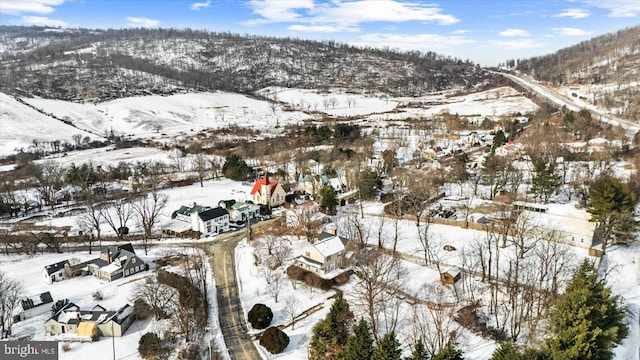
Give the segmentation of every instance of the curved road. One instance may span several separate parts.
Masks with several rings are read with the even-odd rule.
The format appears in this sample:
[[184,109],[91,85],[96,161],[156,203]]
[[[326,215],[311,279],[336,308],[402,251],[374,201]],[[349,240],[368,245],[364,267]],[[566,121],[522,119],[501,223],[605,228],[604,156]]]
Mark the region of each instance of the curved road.
[[236,245],[248,234],[244,231],[219,235],[212,243],[207,244],[206,249],[210,259],[216,285],[218,305],[218,314],[221,330],[231,359],[247,359],[252,360],[261,358],[247,332],[247,327],[243,310],[240,303],[235,271],[236,267],[234,254]]
[[[539,95],[560,106],[566,106],[567,109],[574,111],[578,111],[585,107],[575,103],[569,99],[559,94],[553,90],[531,79],[507,73],[495,71],[491,71],[492,73],[504,76]],[[640,124],[639,124],[613,116],[601,109],[599,109],[593,106],[589,106],[588,110],[597,115],[598,120],[607,123],[624,128],[628,137],[632,139],[640,130]]]

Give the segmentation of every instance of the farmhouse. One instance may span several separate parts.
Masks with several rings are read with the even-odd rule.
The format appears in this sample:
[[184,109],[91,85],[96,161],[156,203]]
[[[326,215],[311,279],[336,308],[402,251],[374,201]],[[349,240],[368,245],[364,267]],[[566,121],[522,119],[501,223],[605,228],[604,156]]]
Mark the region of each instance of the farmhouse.
[[65,264],[68,262],[65,260],[57,263],[51,264],[44,267],[43,272],[44,281],[51,285],[53,282],[60,281],[65,279]]
[[325,274],[338,269],[343,268],[346,264],[345,258],[346,248],[348,241],[347,239],[330,233],[323,232],[319,236],[317,241],[313,244],[304,248],[301,255],[295,259],[296,265],[304,269],[312,271],[319,274]]
[[452,266],[445,271],[440,274],[440,277],[441,283],[446,284],[456,284],[454,283],[461,279],[461,271],[458,267]]
[[146,270],[148,265],[136,255],[131,243],[108,246],[106,252],[101,253],[101,259],[105,261],[108,265],[100,267],[98,265],[94,264],[89,265],[93,274],[97,277],[104,280],[111,281],[121,278],[133,275]]
[[201,232],[205,236],[218,234],[229,230],[229,212],[225,209],[221,207],[216,207],[205,210],[201,212],[191,214],[192,220],[192,230]]
[[256,180],[256,181],[250,193],[252,201],[256,204],[273,207],[276,207],[284,204],[285,202],[286,193],[283,187],[279,183],[270,181],[267,173],[263,178]]
[[45,332],[49,335],[73,334],[92,338],[96,336],[120,337],[124,334],[134,320],[133,309],[128,303],[116,311],[107,311],[102,307],[98,305],[90,310],[82,310],[76,305],[72,303],[68,303],[44,323]]
[[18,307],[15,313],[19,316],[20,320],[22,320],[46,313],[50,310],[50,306],[53,302],[53,300],[50,292],[48,291],[43,293],[36,295],[28,297],[19,301]]

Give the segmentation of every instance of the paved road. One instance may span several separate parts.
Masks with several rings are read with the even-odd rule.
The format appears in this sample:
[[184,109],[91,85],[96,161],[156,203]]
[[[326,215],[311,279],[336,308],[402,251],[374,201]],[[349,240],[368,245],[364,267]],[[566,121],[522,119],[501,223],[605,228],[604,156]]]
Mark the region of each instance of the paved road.
[[[501,75],[508,78],[526,88],[560,106],[566,106],[566,108],[573,111],[580,111],[584,106],[575,103],[571,100],[559,94],[553,90],[529,78],[525,77],[516,76],[512,74],[494,71],[493,73]],[[587,107],[595,116],[600,121],[624,128],[628,137],[632,139],[640,130],[640,124],[616,117],[601,109],[592,106]]]
[[[234,253],[236,245],[248,234],[244,231],[219,235],[206,248],[210,258],[216,285],[220,327],[231,359],[245,360],[262,359],[247,332],[247,327],[244,314],[240,302],[235,271],[236,267]],[[262,222],[253,226],[255,228],[269,222]]]

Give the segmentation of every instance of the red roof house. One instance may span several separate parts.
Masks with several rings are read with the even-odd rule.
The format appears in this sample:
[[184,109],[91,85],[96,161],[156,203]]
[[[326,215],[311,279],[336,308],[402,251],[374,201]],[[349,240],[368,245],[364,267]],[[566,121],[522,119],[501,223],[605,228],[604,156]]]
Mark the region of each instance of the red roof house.
[[257,179],[250,193],[252,199],[255,204],[268,205],[272,207],[278,206],[284,204],[286,193],[281,184],[269,180],[267,173],[263,178]]

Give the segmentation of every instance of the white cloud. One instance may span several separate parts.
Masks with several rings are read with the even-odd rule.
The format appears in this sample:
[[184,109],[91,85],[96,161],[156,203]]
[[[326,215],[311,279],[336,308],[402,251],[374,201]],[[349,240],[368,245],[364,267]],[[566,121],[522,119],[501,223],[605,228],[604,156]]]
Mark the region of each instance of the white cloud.
[[460,30],[456,30],[451,33],[458,35],[459,35],[467,33],[469,33],[472,31],[470,30],[462,29]]
[[36,16],[22,16],[21,23],[28,25],[46,26],[57,27],[66,27],[69,25],[66,21],[51,19],[46,17]]
[[461,36],[446,36],[435,34],[399,34],[377,33],[361,35],[358,41],[353,44],[363,46],[384,47],[397,48],[401,50],[421,50],[425,51],[437,49],[450,49],[455,46],[475,43],[474,40]]
[[200,9],[201,8],[205,8],[210,6],[211,2],[212,1],[208,0],[205,2],[199,2],[191,4],[191,9],[196,11]]
[[302,15],[298,14],[295,10],[304,9],[312,9],[314,6],[313,0],[296,1],[284,0],[251,0],[248,4],[253,9],[253,13],[261,16],[263,18],[250,20],[244,23],[250,25],[265,23],[288,22],[296,22],[302,20]]
[[544,43],[535,41],[531,39],[520,39],[516,40],[511,40],[505,41],[495,40],[491,40],[480,47],[483,48],[488,49],[507,50],[515,50],[526,49],[539,48],[544,46]]
[[569,36],[582,36],[591,34],[591,32],[580,29],[574,28],[570,28],[566,27],[564,28],[552,28],[552,31],[560,35]]
[[0,13],[15,15],[26,13],[32,13],[47,14],[54,11],[54,7],[63,4],[66,0],[2,0],[0,3]]
[[151,28],[158,27],[161,22],[158,20],[151,19],[142,17],[126,17],[127,21],[128,21],[127,25],[131,27],[138,27]]
[[361,30],[356,27],[344,27],[329,25],[305,25],[298,24],[294,25],[288,26],[288,30],[294,31],[305,32],[317,32],[326,33],[347,32],[357,32]]
[[555,17],[568,17],[573,19],[577,19],[589,17],[591,15],[589,11],[586,9],[572,8],[568,8],[570,9],[565,9],[560,13],[552,16]]
[[286,22],[295,22],[309,24],[315,26],[326,25],[341,26],[348,29],[365,22],[396,22],[419,21],[425,23],[436,23],[442,25],[449,25],[459,22],[458,18],[448,14],[443,14],[440,8],[434,4],[425,4],[414,2],[400,2],[396,0],[360,0],[352,1],[336,0],[316,4],[311,0],[299,1],[281,0],[253,0],[248,3],[253,9],[254,14],[259,14],[262,18],[249,20],[245,23],[249,25],[263,23]]
[[609,17],[631,17],[640,16],[640,1],[636,0],[608,0],[606,1],[598,0],[596,1],[587,1],[589,4],[599,8],[605,9],[610,11]]
[[530,36],[528,32],[526,30],[518,29],[508,29],[499,33],[500,36],[509,37],[523,37]]

